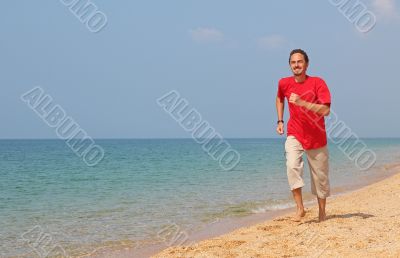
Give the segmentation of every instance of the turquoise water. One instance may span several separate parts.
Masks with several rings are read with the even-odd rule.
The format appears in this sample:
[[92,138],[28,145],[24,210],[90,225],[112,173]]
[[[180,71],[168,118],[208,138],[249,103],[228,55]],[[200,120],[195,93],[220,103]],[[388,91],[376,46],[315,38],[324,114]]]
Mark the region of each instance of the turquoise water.
[[[94,167],[89,167],[60,140],[0,140],[0,257],[38,255],[23,233],[39,227],[41,232],[50,234],[51,246],[56,244],[64,248],[68,255],[90,252],[101,246],[120,246],[124,244],[139,246],[162,241],[159,232],[172,224],[187,232],[200,228],[205,224],[220,218],[244,215],[287,207],[292,204],[286,178],[283,139],[227,139],[234,149],[241,154],[240,164],[230,172],[220,168],[218,162],[212,159],[191,139],[168,139],[122,140],[95,140],[105,151],[105,159]],[[377,154],[377,161],[374,167],[366,171],[360,171],[334,144],[330,143],[331,165],[331,183],[333,188],[355,184],[362,181],[365,176],[384,173],[383,164],[399,162],[400,158],[400,139],[364,139],[365,143]],[[309,175],[305,170],[306,182],[305,192],[309,191]]]

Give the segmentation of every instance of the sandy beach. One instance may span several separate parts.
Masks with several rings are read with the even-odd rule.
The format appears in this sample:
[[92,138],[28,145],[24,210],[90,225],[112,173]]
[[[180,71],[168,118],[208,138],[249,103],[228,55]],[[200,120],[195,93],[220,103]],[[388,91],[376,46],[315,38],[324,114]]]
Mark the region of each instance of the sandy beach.
[[[301,222],[292,222],[291,213],[252,226],[240,228],[230,233],[209,239],[187,246],[170,247],[151,257],[157,258],[174,257],[355,257],[359,256],[366,257],[400,257],[400,172],[393,176],[373,184],[346,194],[334,197],[328,199],[327,210],[327,220],[320,223],[317,220],[319,208],[315,205],[306,209],[306,215]],[[395,167],[396,171],[400,171],[400,167]]]

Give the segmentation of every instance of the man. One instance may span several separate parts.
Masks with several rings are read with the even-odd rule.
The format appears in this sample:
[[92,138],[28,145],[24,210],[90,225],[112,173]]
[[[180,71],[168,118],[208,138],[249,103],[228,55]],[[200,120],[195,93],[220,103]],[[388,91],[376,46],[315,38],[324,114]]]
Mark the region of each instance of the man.
[[324,116],[329,115],[331,99],[329,90],[324,80],[318,77],[311,77],[306,74],[309,62],[306,52],[300,49],[296,49],[290,52],[289,60],[289,64],[294,76],[283,78],[279,81],[278,91],[276,101],[276,106],[278,118],[277,133],[281,135],[284,134],[284,123],[283,119],[284,109],[284,99],[287,98],[290,112],[290,117],[287,127],[287,138],[285,144],[286,161],[288,181],[295,201],[297,206],[297,211],[293,219],[295,221],[300,221],[305,214],[302,197],[302,187],[304,186],[303,175],[303,153],[306,152],[308,163],[310,168],[311,188],[312,193],[317,196],[319,208],[319,222],[326,219],[325,207],[326,203],[326,199],[330,194],[330,188],[328,175],[329,169],[328,162],[329,156],[325,126]]

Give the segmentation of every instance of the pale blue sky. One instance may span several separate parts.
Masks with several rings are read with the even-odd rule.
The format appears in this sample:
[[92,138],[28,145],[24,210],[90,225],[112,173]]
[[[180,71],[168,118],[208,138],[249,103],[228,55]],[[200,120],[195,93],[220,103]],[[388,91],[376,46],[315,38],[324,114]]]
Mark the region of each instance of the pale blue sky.
[[303,48],[308,52],[310,59],[309,74],[323,77],[330,88],[333,102],[332,107],[341,119],[360,137],[399,137],[400,123],[398,114],[400,89],[398,81],[400,33],[400,2],[392,0],[365,0],[361,1],[377,16],[376,26],[368,33],[360,33],[329,0],[297,1],[208,1],[116,1],[92,0],[109,20],[103,31],[92,33],[59,1],[52,0],[34,1],[3,1],[0,11],[0,67],[1,71],[0,138],[56,138],[54,129],[50,128],[20,99],[20,95],[36,86],[41,86],[92,138],[115,138],[190,137],[186,131],[157,105],[155,100],[170,90],[177,90],[223,137],[276,137],[275,95],[279,78],[290,75],[287,59],[291,48]]

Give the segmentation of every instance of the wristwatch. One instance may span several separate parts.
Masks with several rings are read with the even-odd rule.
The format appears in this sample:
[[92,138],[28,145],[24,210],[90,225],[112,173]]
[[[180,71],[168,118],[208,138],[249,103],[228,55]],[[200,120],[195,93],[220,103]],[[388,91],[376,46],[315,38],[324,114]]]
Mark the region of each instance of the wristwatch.
[[284,123],[284,120],[278,120],[277,123],[278,125],[281,121],[281,123]]

